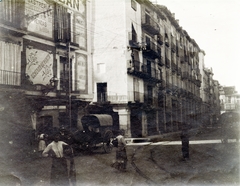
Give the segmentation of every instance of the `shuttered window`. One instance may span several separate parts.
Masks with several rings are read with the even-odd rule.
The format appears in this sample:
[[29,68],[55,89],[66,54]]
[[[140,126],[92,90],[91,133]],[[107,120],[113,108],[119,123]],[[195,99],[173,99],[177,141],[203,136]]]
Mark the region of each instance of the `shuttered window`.
[[55,27],[54,25],[55,41],[58,42],[67,42],[71,40],[71,14],[69,13],[68,12],[67,8],[64,7],[60,5],[56,4],[55,9]]
[[21,75],[21,46],[17,44],[5,42],[6,41],[0,41],[0,84],[7,85],[15,85],[19,86],[20,85]]

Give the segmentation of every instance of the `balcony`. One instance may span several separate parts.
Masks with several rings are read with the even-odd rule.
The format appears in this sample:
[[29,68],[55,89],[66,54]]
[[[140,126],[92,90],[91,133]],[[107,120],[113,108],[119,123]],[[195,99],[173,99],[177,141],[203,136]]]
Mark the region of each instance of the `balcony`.
[[0,70],[0,85],[18,86],[22,85],[21,84],[21,72],[17,72],[2,70]]
[[160,66],[164,66],[165,64],[165,62],[162,56],[156,60],[158,60],[158,65]]
[[194,52],[190,52],[190,57],[193,58],[194,58],[196,53]]
[[179,52],[179,48],[176,44],[176,56],[179,57],[180,57]]
[[104,103],[108,101],[107,93],[99,92],[97,94],[97,102],[102,103]]
[[150,94],[150,96],[146,94],[144,94],[144,103],[149,106],[157,107],[158,105],[158,99],[156,97],[152,97]]
[[176,51],[176,47],[175,43],[171,42],[171,50],[174,54]]
[[131,32],[128,33],[129,43],[129,48],[132,49],[139,50],[140,51],[142,47],[140,43],[138,42],[137,41],[137,35]]
[[183,56],[180,57],[180,62],[183,63],[185,62],[185,57]]
[[122,103],[126,103],[130,100],[132,99],[129,99],[127,95],[120,95],[118,94],[112,95],[109,93],[111,95],[107,95],[107,101],[113,103],[119,103],[117,104]]
[[143,72],[145,73],[144,80],[147,81],[156,83],[160,83],[161,81],[161,75],[159,71],[155,68],[154,68],[149,65],[144,65],[143,68]]
[[127,68],[128,72],[128,73],[132,74],[133,73],[135,75],[141,75],[141,73],[143,73],[142,69],[143,65],[142,63],[136,60],[131,61],[131,59],[128,63],[128,70]]
[[169,41],[167,33],[165,33],[165,40],[164,38],[165,44],[168,48],[169,46]]
[[191,80],[194,84],[196,81],[196,76],[195,75],[191,75]]
[[189,73],[187,72],[182,72],[182,80],[190,78],[189,77]]
[[210,93],[210,88],[209,87],[205,87],[203,90],[208,93]]
[[170,62],[169,58],[165,57],[165,64],[167,68],[170,68]]
[[158,34],[157,37],[157,42],[159,45],[163,45],[164,41],[163,36],[160,34]]
[[19,36],[20,37],[26,34],[27,34],[26,29],[27,19],[28,19],[27,15],[25,16],[23,12],[25,11],[25,1],[17,2],[19,1],[10,1],[4,0],[6,1],[0,1],[1,5],[0,6],[0,33],[14,34],[12,35],[17,36]]
[[189,56],[187,56],[189,55],[185,56],[185,62],[189,64],[190,60],[189,61]]
[[159,90],[164,90],[166,87],[166,81],[164,80],[162,80],[161,85],[159,88]]
[[129,91],[128,94],[128,101],[133,102],[138,102],[143,103],[144,101],[144,94],[137,91]]
[[199,74],[200,74],[200,70],[197,66],[196,73]]
[[144,79],[146,81],[154,82],[156,83],[161,82],[161,75],[158,70],[149,66],[143,64],[138,61],[134,60],[133,63],[130,60],[129,62],[129,66],[127,70],[128,74]]
[[140,51],[142,47],[143,46],[139,43],[132,40],[129,40],[129,47],[130,49],[134,49]]
[[171,68],[173,73],[175,73],[177,69],[177,68],[176,64],[172,61],[171,62]]
[[179,67],[177,67],[177,75],[181,76],[181,68]]
[[144,18],[146,18],[142,20],[142,28],[147,32],[153,35],[155,35],[159,34],[159,26],[157,24],[157,19],[156,21],[150,17],[151,16],[147,14],[146,13]]
[[202,80],[202,76],[199,72],[199,74],[197,74],[197,80],[201,81]]
[[151,42],[147,43],[147,44],[144,50],[143,51],[143,55],[147,56],[152,59],[160,58],[161,56],[161,48],[157,46],[157,45],[152,42]]
[[60,78],[60,90],[58,90],[58,93],[68,93],[70,88],[70,92],[73,93],[75,92],[78,93],[79,89],[78,90],[79,84],[79,80],[70,80],[70,83],[68,78]]

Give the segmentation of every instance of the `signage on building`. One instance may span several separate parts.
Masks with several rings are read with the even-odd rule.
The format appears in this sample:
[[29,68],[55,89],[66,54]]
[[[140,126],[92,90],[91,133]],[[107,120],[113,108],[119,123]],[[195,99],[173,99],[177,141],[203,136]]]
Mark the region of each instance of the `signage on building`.
[[77,54],[76,57],[76,74],[77,86],[77,90],[84,90],[82,91],[86,90],[87,74],[87,60],[86,56],[79,54]]
[[26,48],[26,73],[29,77],[29,78],[33,83],[34,84],[40,84],[45,85],[49,84],[50,80],[53,76],[53,55],[51,51],[45,51],[36,49],[32,49]]
[[84,18],[81,14],[75,14],[75,26],[76,38],[75,36],[76,40],[76,43],[80,44],[79,45],[79,47],[86,49],[86,39],[87,37],[85,29],[86,30],[85,16]]
[[79,47],[85,49],[86,49],[87,45],[86,18],[86,6],[84,2],[86,0],[54,0],[57,4],[64,7],[68,9],[67,12],[71,14],[71,31],[73,42],[79,44]]
[[28,31],[32,32],[45,36],[52,38],[53,36],[53,15],[54,9],[53,4],[49,4],[45,2],[47,1],[41,0],[26,0],[25,3],[25,13],[27,28]]
[[84,5],[84,1],[86,0],[54,0],[55,2],[64,6],[72,10],[80,12],[82,15],[85,11],[85,6],[87,5]]

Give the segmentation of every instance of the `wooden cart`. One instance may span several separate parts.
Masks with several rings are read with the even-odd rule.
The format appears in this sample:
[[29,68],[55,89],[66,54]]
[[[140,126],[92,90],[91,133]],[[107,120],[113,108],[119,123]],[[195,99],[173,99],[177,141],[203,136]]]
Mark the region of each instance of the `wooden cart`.
[[81,132],[80,130],[74,133],[74,137],[78,142],[80,149],[85,150],[92,150],[102,148],[105,153],[107,153],[111,152],[112,148],[111,139],[112,141],[113,135],[112,128],[113,124],[113,120],[111,115],[103,114],[89,114],[91,115],[86,115],[81,118],[81,121],[83,126],[83,130]]

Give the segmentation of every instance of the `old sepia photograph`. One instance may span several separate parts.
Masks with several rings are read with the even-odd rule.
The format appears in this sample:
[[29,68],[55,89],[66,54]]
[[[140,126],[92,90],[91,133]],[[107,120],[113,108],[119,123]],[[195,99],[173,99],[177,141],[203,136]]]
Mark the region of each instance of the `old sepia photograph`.
[[0,186],[222,186],[240,186],[240,180],[240,67],[239,62],[240,46],[240,0],[0,0]]

